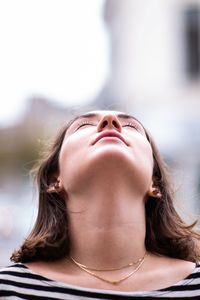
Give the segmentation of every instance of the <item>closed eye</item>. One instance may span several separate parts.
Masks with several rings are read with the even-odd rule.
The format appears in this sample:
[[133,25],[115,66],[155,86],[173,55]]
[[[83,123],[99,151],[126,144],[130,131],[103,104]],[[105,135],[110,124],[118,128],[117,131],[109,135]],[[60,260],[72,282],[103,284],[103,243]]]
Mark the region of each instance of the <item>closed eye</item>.
[[136,124],[132,123],[128,123],[126,124],[125,124],[121,127],[129,127],[134,129],[139,130],[139,128]]
[[83,122],[78,124],[76,128],[77,131],[79,129],[86,126],[95,126],[95,124],[87,121],[85,121]]

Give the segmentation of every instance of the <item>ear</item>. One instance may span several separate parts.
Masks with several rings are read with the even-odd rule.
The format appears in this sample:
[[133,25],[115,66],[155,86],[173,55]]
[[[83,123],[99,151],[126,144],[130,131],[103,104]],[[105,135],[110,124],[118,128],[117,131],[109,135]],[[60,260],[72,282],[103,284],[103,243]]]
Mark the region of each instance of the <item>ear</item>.
[[47,188],[47,192],[50,193],[58,193],[62,191],[63,191],[63,185],[61,180],[60,177],[52,176],[51,180],[49,181],[51,181]]
[[155,185],[153,181],[152,182],[150,186],[147,194],[152,197],[157,198],[161,198],[162,196],[162,194],[158,186]]

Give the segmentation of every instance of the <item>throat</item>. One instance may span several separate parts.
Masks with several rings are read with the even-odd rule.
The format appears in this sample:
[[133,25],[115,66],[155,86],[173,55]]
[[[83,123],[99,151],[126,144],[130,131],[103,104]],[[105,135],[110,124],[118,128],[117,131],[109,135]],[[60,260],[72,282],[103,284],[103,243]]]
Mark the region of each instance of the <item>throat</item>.
[[144,201],[142,196],[137,196],[133,197],[133,193],[123,190],[118,190],[118,194],[114,192],[106,194],[104,190],[97,193],[91,193],[71,195],[67,201],[68,221],[68,226],[71,250],[70,255],[82,264],[93,267],[100,268],[106,268],[122,266],[143,256],[145,252],[145,239],[146,227]]
[[71,256],[79,261],[81,264],[97,268],[109,268],[120,267],[134,261],[136,261],[144,255],[145,251],[145,222],[141,220],[133,220],[132,221],[128,220],[123,222],[118,222],[105,221],[96,223],[83,222],[81,226],[76,227],[75,225],[70,223],[71,240]]

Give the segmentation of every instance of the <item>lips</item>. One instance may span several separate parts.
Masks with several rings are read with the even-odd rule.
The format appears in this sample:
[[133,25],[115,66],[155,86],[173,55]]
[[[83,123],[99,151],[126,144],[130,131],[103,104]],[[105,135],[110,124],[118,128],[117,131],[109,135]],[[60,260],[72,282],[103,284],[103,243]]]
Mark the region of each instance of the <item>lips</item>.
[[97,142],[103,138],[110,137],[114,137],[120,139],[124,144],[128,146],[127,142],[126,141],[118,132],[112,131],[106,131],[104,132],[103,132],[100,134],[98,136],[95,140],[93,144],[93,145],[97,143]]

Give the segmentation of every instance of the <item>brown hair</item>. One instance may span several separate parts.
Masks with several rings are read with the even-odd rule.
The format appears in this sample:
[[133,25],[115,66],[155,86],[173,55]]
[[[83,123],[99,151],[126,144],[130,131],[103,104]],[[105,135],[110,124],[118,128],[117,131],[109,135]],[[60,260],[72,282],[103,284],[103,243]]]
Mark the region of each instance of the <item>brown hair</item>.
[[[25,262],[41,260],[46,261],[51,261],[59,259],[69,254],[70,246],[70,242],[67,229],[68,228],[67,211],[64,196],[60,193],[48,193],[47,190],[52,176],[59,172],[59,164],[58,162],[60,150],[67,130],[76,118],[75,118],[61,128],[53,142],[50,146],[47,153],[39,163],[35,173],[37,182],[39,195],[39,206],[37,218],[34,227],[29,235],[25,240],[21,247],[12,254],[11,259],[15,262]],[[152,148],[154,163],[153,176],[155,185],[159,187],[162,197],[159,199],[149,196],[146,203],[146,233],[145,244],[147,251],[153,252],[162,255],[197,262],[200,258],[200,250],[198,246],[200,235],[193,229],[197,222],[190,225],[185,224],[174,208],[173,201],[174,196],[169,182],[169,178],[167,168],[157,149],[153,140],[148,132],[144,129],[148,140]]]

